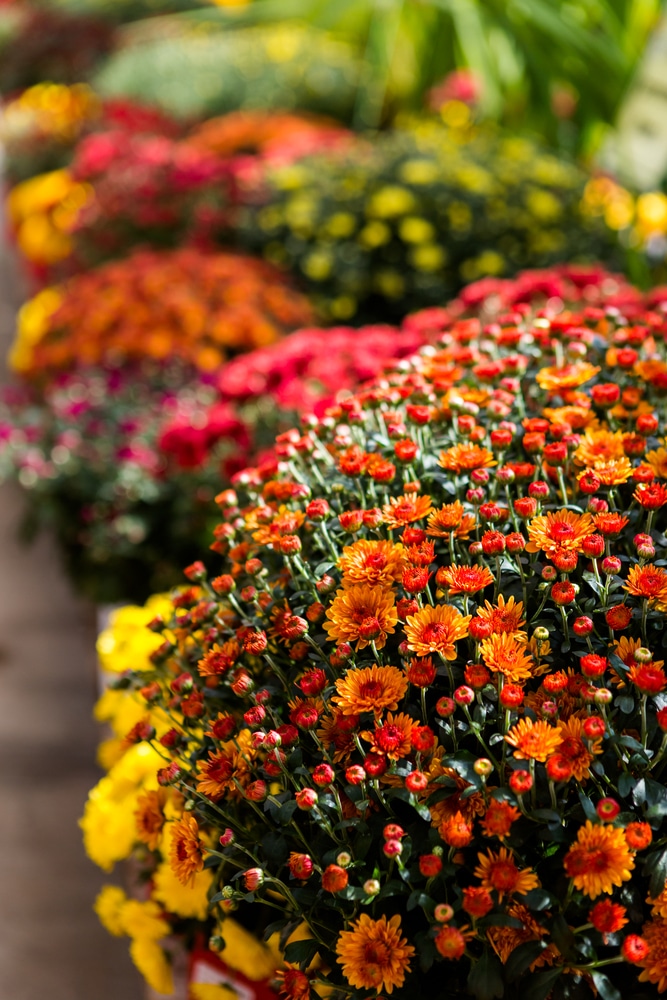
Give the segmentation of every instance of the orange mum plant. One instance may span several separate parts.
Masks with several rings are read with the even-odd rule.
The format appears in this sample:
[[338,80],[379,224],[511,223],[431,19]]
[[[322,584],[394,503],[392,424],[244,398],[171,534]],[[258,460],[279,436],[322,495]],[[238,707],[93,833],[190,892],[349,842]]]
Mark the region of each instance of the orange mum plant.
[[[278,987],[283,998],[443,995],[443,976],[450,996],[547,998],[652,996],[667,989],[667,788],[667,675],[665,671],[667,452],[665,441],[667,294],[655,293],[647,300],[607,276],[571,309],[533,281],[479,286],[451,307],[410,319],[440,327],[440,342],[279,440],[275,465],[245,472],[218,498],[222,516],[212,547],[222,562],[211,580],[200,562],[186,569],[192,589],[179,597],[178,618],[151,623],[165,637],[148,670],[122,679],[146,701],[146,714],[127,739],[150,742],[165,760],[158,781],[182,793],[186,818],[172,830],[171,868],[185,886],[203,868],[214,872],[209,908],[217,920],[253,902],[286,941],[291,929],[305,922],[310,937],[287,945]],[[157,739],[150,717],[159,707],[172,721]]]
[[207,254],[192,248],[166,252],[137,250],[126,258],[75,277],[63,286],[45,289],[23,307],[10,360],[15,370],[33,380],[81,366],[103,364],[116,366],[128,362],[180,360],[206,372],[216,370],[229,356],[272,343],[288,331],[312,321],[313,314],[307,299],[292,289],[280,271],[262,262],[229,253]]

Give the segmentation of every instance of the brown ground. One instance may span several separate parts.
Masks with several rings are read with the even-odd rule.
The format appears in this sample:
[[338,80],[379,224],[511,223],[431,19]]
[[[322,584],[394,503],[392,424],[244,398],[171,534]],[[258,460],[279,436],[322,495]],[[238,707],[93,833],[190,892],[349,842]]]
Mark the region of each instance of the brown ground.
[[[49,538],[26,549],[15,540],[22,499],[17,487],[0,486],[0,1000],[139,1000],[143,995],[140,979],[128,957],[128,939],[113,938],[102,929],[90,906],[106,876],[85,858],[77,824],[87,792],[100,776],[94,762],[98,733],[90,715],[95,696],[94,611],[74,598],[63,575]],[[13,331],[14,307],[21,300],[16,273],[8,254],[0,247],[0,353],[3,359]]]

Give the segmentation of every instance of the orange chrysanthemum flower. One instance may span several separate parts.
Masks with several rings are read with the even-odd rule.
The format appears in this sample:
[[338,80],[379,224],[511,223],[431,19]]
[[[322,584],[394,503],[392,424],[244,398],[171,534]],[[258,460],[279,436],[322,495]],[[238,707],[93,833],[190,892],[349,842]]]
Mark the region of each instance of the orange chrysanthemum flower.
[[595,529],[606,537],[612,537],[619,534],[629,522],[628,518],[616,512],[608,511],[594,515]]
[[443,468],[453,472],[457,475],[464,471],[471,471],[475,469],[492,467],[497,464],[492,451],[474,444],[464,443],[459,443],[442,452],[437,463]]
[[501,900],[507,895],[524,895],[539,886],[539,881],[532,868],[518,869],[511,853],[507,848],[501,846],[498,852],[489,851],[485,854],[478,854],[479,865],[474,871],[475,877],[479,878],[483,887],[490,891],[495,890]]
[[625,455],[623,457],[605,462],[597,462],[586,468],[586,472],[592,471],[599,480],[602,485],[610,486],[621,485],[625,483],[631,478],[633,471],[633,467],[629,459]]
[[[651,907],[651,916],[658,916],[667,919],[667,884],[658,896],[653,898],[648,894],[646,901]],[[626,841],[627,839],[627,831],[626,833]]]
[[648,955],[637,963],[643,970],[638,977],[640,982],[648,982],[656,984],[658,993],[664,992],[667,988],[667,919],[657,919],[644,924],[642,928],[642,936],[650,948]]
[[459,809],[442,819],[438,827],[439,834],[443,841],[451,847],[460,848],[464,847],[471,843],[473,836],[473,827],[472,823]]
[[390,712],[382,723],[376,722],[374,731],[365,731],[361,734],[363,738],[371,743],[371,750],[385,755],[392,760],[397,760],[408,755],[411,750],[411,739],[413,727],[418,724],[409,714],[402,713],[395,715]]
[[509,835],[512,825],[520,816],[519,810],[508,802],[491,798],[484,816],[480,822],[486,836],[490,837],[494,836],[503,841]]
[[600,372],[600,368],[587,362],[581,361],[559,367],[546,367],[537,372],[535,378],[540,388],[550,392],[565,389],[572,389],[584,384]]
[[186,886],[193,881],[196,873],[202,871],[204,866],[203,853],[204,846],[199,835],[199,826],[194,816],[190,813],[184,813],[181,819],[174,823],[171,833],[169,860],[172,870],[180,882]]
[[478,592],[493,582],[494,578],[487,566],[454,566],[444,567],[439,571],[436,578],[439,585],[447,588],[452,595],[462,593],[473,594]]
[[241,652],[240,646],[236,639],[231,639],[221,644],[214,643],[205,655],[197,664],[197,669],[200,675],[205,677],[225,674],[237,661]]
[[342,931],[336,944],[337,962],[341,964],[344,977],[352,987],[378,991],[383,990],[390,995],[394,988],[403,986],[406,973],[410,970],[410,960],[414,953],[414,948],[401,934],[401,919],[398,914],[388,920],[384,915],[376,921],[366,914],[362,914],[349,931]]
[[383,521],[388,528],[397,528],[422,519],[428,516],[433,509],[430,496],[420,496],[413,494],[405,494],[399,497],[393,497],[382,507]]
[[519,683],[532,677],[533,658],[526,653],[526,647],[517,642],[515,635],[507,633],[499,634],[493,634],[481,643],[481,656],[486,666],[494,672],[503,674],[506,679],[513,683]]
[[329,715],[325,715],[320,718],[320,727],[317,731],[317,735],[325,747],[332,752],[334,763],[348,758],[356,747],[355,734],[359,716],[353,715],[345,715],[342,711],[336,710]]
[[447,924],[440,929],[436,937],[434,942],[438,951],[442,957],[448,960],[457,960],[463,957],[467,942],[470,938],[474,937],[476,932],[466,925],[460,928],[453,925]]
[[438,653],[447,659],[452,660],[456,658],[456,642],[468,635],[468,625],[472,616],[464,616],[455,608],[449,605],[427,605],[406,620],[405,632],[409,650],[420,656],[426,656],[430,653]]
[[238,783],[244,788],[251,780],[250,762],[256,754],[251,745],[251,735],[249,730],[243,730],[234,741],[223,743],[220,749],[210,753],[206,759],[197,762],[197,769],[199,773],[196,790],[215,802],[227,793],[234,797],[239,796]]
[[515,747],[514,758],[528,760],[533,759],[543,764],[549,756],[557,751],[563,739],[560,729],[551,725],[544,720],[534,721],[528,718],[523,718],[513,727],[505,737],[506,742]]
[[386,709],[396,710],[408,687],[408,679],[405,673],[396,666],[374,666],[348,670],[344,677],[337,679],[335,684],[338,694],[331,699],[346,716],[372,712],[378,715]]
[[[511,954],[519,946],[528,942],[541,940],[550,932],[541,926],[527,907],[520,903],[516,903],[508,908],[508,915],[522,924],[521,928],[515,927],[492,926],[487,928],[486,935],[493,949],[502,963],[506,964]],[[544,951],[539,959],[546,957]],[[530,969],[534,969],[534,964],[531,964]]]
[[634,867],[634,859],[626,841],[623,829],[606,824],[594,824],[589,819],[577,834],[577,842],[570,847],[563,861],[565,872],[573,880],[574,886],[592,899],[603,893],[611,894],[614,886],[618,886],[631,878],[631,872]]
[[384,648],[388,635],[394,633],[398,619],[393,593],[381,587],[374,587],[364,584],[338,591],[332,603],[326,611],[327,622],[322,625],[330,641],[354,644],[357,650],[364,649],[373,641],[378,649]]
[[448,537],[452,530],[456,529],[463,519],[465,512],[463,504],[457,499],[453,503],[443,505],[439,508],[432,511],[428,518],[427,524],[428,528],[427,533],[435,537]]
[[270,523],[259,527],[252,535],[254,541],[261,545],[267,545],[276,550],[279,548],[280,539],[287,535],[292,535],[298,532],[306,518],[305,512],[298,510],[290,510],[286,505],[281,505]]
[[595,755],[602,752],[601,739],[590,741],[590,748],[584,740],[583,720],[576,716],[572,716],[566,721],[560,720],[557,724],[561,732],[562,740],[557,751],[557,756],[565,759],[575,780],[582,781],[590,776],[590,767]]
[[466,540],[476,525],[476,520],[473,515],[464,513],[464,507],[457,499],[453,503],[444,505],[430,514],[427,523],[427,535],[434,537],[448,537],[453,532],[456,538]]
[[593,467],[598,463],[602,464],[626,457],[623,445],[623,431],[612,432],[605,428],[595,428],[587,427],[573,456],[574,461],[579,465]]
[[305,973],[288,965],[284,970],[279,970],[276,974],[275,978],[280,983],[279,990],[279,995],[287,1000],[310,1000],[311,994],[311,985],[309,976]]
[[555,512],[536,516],[528,524],[529,541],[526,547],[526,552],[533,552],[544,551],[547,556],[562,550],[581,552],[583,539],[595,532],[595,523],[592,516],[588,513],[580,514],[564,509]]
[[138,839],[148,845],[149,849],[154,851],[158,848],[163,828],[166,821],[164,810],[168,795],[166,788],[159,788],[155,790],[149,790],[140,795],[137,800],[137,809],[135,813],[135,817]]
[[522,602],[516,602],[512,595],[506,602],[502,594],[500,594],[496,606],[486,600],[484,606],[477,609],[477,616],[481,618],[491,626],[492,634],[501,633],[513,634],[515,638],[523,640],[527,637],[521,627],[526,623],[523,617],[524,608]]
[[339,560],[339,567],[342,571],[344,587],[360,584],[377,585],[391,587],[395,581],[399,581],[406,563],[405,548],[401,545],[385,540],[372,540],[360,539],[349,546],[345,547]]
[[553,424],[566,424],[570,426],[573,432],[579,432],[589,426],[597,426],[597,419],[590,406],[590,399],[584,394],[578,393],[577,398],[577,405],[570,405],[554,408],[545,407],[542,411],[542,416]]
[[667,571],[660,567],[650,564],[645,566],[633,565],[630,569],[627,580],[623,588],[632,595],[645,598],[651,601],[667,601]]

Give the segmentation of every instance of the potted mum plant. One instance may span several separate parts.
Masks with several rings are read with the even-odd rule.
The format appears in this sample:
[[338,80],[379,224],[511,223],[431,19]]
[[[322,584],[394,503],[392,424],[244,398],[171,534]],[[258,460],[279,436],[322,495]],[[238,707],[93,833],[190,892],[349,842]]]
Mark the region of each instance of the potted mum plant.
[[[664,776],[667,747],[667,679],[663,661],[667,576],[664,566],[667,453],[662,443],[667,382],[665,295],[626,296],[627,309],[605,302],[567,308],[554,296],[540,309],[517,286],[502,289],[514,306],[494,312],[487,296],[454,318],[440,312],[441,342],[277,441],[279,468],[245,471],[218,498],[221,514],[212,548],[222,559],[213,577],[199,560],[185,570],[191,586],[179,594],[176,613],[150,623],[164,641],[151,656],[152,669],[125,673],[119,684],[140,693],[147,709],[125,738],[131,744],[149,744],[163,759],[158,786],[182,796],[183,812],[175,822],[161,806],[149,811],[152,826],[169,832],[169,865],[185,887],[203,871],[213,872],[209,912],[219,922],[210,945],[223,947],[227,915],[253,904],[267,936],[278,931],[285,965],[275,979],[281,996],[293,1000],[319,995],[361,998],[428,991],[439,996],[553,998],[655,996],[667,988],[667,793]],[[293,929],[306,926],[305,939],[288,942]],[[620,301],[614,281],[605,287],[609,301]]]

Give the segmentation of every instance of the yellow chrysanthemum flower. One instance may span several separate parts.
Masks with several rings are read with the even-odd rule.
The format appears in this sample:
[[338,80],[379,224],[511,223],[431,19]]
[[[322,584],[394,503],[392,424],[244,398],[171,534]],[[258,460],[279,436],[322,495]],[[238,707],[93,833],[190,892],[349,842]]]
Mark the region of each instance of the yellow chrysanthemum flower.
[[164,905],[167,911],[186,919],[205,920],[208,912],[208,894],[213,881],[213,873],[207,869],[195,874],[193,879],[185,886],[180,882],[167,862],[163,862],[156,870],[152,878],[154,888],[152,892],[153,898]]
[[125,933],[121,915],[123,908],[128,901],[127,895],[120,887],[112,885],[105,885],[96,898],[93,908],[104,928],[114,936],[122,937]]
[[131,937],[157,941],[169,934],[171,930],[170,924],[161,916],[161,907],[155,902],[151,900],[141,902],[130,898],[121,909],[119,915],[119,920],[125,934]]
[[158,993],[172,996],[174,987],[172,970],[166,955],[162,948],[154,940],[143,938],[136,938],[130,946],[130,954],[135,965],[151,988]]
[[146,743],[140,743],[130,748],[110,771],[91,791],[79,824],[83,832],[84,847],[91,860],[104,870],[111,871],[115,863],[128,857],[136,840],[135,812],[139,795],[143,789],[157,786],[156,772],[165,763],[154,749]]
[[108,627],[101,632],[97,642],[97,653],[103,670],[113,673],[121,673],[129,669],[138,670],[150,670],[153,666],[150,661],[151,654],[158,649],[164,640],[162,635],[149,631],[147,624],[157,617],[170,618],[173,612],[173,604],[167,595],[160,594],[151,596],[144,606],[127,605],[112,612]]

